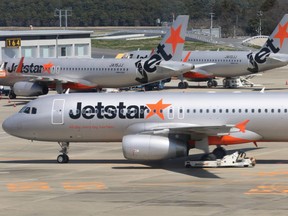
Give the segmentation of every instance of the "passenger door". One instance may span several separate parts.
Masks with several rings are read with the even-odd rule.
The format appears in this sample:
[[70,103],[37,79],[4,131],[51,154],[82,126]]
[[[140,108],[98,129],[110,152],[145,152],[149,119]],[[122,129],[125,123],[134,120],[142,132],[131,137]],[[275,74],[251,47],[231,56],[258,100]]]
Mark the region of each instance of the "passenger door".
[[54,99],[52,109],[52,120],[51,118],[52,124],[64,124],[64,108],[65,100],[63,99]]

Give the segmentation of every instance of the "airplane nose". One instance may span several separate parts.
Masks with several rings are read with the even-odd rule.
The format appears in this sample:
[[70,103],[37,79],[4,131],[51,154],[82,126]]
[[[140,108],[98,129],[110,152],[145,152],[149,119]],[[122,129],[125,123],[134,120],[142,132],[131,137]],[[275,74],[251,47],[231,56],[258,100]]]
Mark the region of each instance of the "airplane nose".
[[6,118],[2,124],[2,127],[5,132],[11,135],[15,135],[15,132],[20,129],[19,121],[18,123],[13,115],[12,117],[8,117],[7,120]]

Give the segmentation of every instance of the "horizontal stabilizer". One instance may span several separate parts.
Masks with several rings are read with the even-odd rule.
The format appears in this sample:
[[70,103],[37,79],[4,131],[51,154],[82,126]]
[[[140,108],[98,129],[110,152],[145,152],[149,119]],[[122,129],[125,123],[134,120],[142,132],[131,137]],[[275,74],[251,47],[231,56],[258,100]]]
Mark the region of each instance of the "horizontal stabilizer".
[[280,54],[271,55],[266,59],[270,59],[285,63],[288,63],[288,55],[287,54],[283,54],[279,53]]

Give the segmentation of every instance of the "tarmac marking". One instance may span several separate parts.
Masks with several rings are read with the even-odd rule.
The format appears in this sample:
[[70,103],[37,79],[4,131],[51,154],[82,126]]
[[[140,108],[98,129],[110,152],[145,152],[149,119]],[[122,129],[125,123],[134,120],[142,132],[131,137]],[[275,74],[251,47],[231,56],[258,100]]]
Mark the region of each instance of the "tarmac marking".
[[277,176],[284,175],[288,175],[288,171],[275,171],[271,172],[260,172],[259,171],[258,176]]
[[[54,189],[52,188],[51,188],[47,182],[19,182],[15,183],[10,183],[6,184],[7,190],[10,192],[22,192],[41,191],[50,191]],[[63,188],[68,191],[85,191],[90,190],[88,191],[95,190],[102,190],[107,189],[106,185],[102,182],[63,182],[62,185]]]
[[287,195],[288,193],[288,184],[275,184],[271,185],[260,185],[255,188],[251,189],[247,192],[244,194],[250,195],[257,194],[261,194],[278,195],[283,194]]
[[66,190],[73,191],[78,190],[76,191],[89,190],[101,190],[106,189],[106,187],[104,183],[100,182],[65,182],[63,183],[62,184],[64,189]]
[[47,182],[20,182],[16,183],[11,183],[7,184],[7,187],[8,191],[13,192],[19,192],[36,191],[47,191],[51,190],[51,189]]

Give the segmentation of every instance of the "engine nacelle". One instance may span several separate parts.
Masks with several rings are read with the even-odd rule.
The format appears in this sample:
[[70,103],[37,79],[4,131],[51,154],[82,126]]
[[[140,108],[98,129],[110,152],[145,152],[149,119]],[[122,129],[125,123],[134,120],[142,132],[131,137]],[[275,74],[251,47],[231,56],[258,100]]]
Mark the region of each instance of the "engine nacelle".
[[122,148],[125,159],[138,160],[149,160],[147,161],[158,160],[168,159],[186,156],[188,155],[188,149],[186,143],[182,141],[166,137],[151,135],[141,135],[127,135],[123,137],[122,142]]
[[16,95],[21,96],[35,96],[44,95],[48,93],[48,88],[46,85],[42,85],[38,83],[33,82],[19,81],[21,82],[16,82],[13,87],[13,91]]

